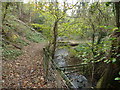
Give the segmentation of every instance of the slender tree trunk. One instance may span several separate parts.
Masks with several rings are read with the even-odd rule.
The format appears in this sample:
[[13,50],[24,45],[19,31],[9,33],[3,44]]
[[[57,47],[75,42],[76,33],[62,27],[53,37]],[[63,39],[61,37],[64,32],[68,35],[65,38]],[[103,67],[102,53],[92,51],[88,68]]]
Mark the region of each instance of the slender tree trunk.
[[52,58],[54,59],[55,52],[56,48],[57,41],[58,29],[58,21],[55,21],[53,29],[54,38],[53,41],[53,45]]
[[[10,3],[6,2],[5,9],[3,10],[5,10],[3,15],[2,18],[2,25],[4,22],[7,14],[7,10],[9,7]],[[6,39],[7,35],[4,29],[2,29],[2,33],[4,39],[5,37]]]
[[5,7],[5,11],[3,16],[2,19],[2,23],[3,23],[5,19],[7,14],[7,10],[10,4],[10,3],[7,2]]
[[52,59],[54,59],[55,52],[56,48],[57,41],[58,31],[58,27],[59,17],[58,19],[59,16],[57,11],[59,10],[58,6],[58,2],[59,1],[55,0],[55,9],[56,7],[55,11],[56,9],[55,13],[56,19],[54,23],[53,32],[54,37],[53,42],[53,46],[52,55]]
[[96,54],[94,48],[95,50],[95,43],[94,45],[95,41],[95,28],[93,24],[93,22],[91,26],[93,30],[92,39],[92,51],[94,60],[92,64],[92,73],[91,78],[92,86],[94,86],[94,79],[95,67],[95,61],[94,63],[95,59],[94,57]]

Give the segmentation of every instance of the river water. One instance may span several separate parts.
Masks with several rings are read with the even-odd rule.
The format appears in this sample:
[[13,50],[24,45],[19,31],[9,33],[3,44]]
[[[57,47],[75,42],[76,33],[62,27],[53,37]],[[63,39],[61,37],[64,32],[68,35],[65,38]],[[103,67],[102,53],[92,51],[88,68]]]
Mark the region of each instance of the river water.
[[[75,63],[74,63],[73,59],[72,61],[68,61],[69,54],[69,50],[64,48],[58,48],[56,51],[55,56],[55,60],[54,60],[59,67],[64,67],[65,66],[72,65],[76,64],[76,60]],[[75,88],[82,88],[80,89],[84,88],[88,87],[87,86],[88,81],[85,76],[81,75],[81,74],[76,72],[72,73],[68,73],[71,71],[67,71],[67,72],[66,76],[70,79],[73,84],[74,84]],[[70,87],[73,88],[73,86]]]

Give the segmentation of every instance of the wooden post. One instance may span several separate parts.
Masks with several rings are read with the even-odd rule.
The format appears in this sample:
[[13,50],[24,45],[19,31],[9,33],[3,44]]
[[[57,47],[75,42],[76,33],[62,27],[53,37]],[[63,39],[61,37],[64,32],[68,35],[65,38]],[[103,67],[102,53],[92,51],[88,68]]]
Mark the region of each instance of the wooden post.
[[53,60],[51,57],[50,60],[52,63],[52,64],[60,75],[63,79],[64,80],[65,80],[66,84],[66,86],[67,84],[70,89],[72,85],[74,89],[75,88],[76,88],[74,85],[65,74],[57,65]]
[[47,51],[46,48],[43,48],[44,55],[43,60],[43,66],[45,74],[45,76],[44,77],[47,82],[48,77],[48,73],[49,65],[49,56]]

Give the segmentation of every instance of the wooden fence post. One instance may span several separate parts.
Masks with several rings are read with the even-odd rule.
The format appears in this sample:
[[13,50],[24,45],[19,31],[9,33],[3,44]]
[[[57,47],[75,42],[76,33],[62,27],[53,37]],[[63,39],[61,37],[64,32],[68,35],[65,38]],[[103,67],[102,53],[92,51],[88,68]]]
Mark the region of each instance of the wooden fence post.
[[48,79],[48,75],[49,63],[49,55],[46,49],[47,48],[43,48],[44,55],[43,58],[43,66],[45,74],[44,77],[47,82]]

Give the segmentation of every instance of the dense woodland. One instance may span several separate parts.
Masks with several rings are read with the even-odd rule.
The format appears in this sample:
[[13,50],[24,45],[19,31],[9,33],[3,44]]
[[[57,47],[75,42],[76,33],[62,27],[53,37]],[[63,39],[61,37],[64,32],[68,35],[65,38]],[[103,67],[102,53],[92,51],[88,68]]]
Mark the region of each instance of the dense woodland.
[[[16,60],[16,59],[22,55],[24,55],[23,48],[28,46],[32,43],[47,43],[45,45],[50,52],[50,55],[53,60],[55,59],[56,48],[57,49],[59,43],[65,44],[58,47],[61,48],[67,48],[71,54],[67,58],[72,58],[74,62],[80,62],[76,64],[87,65],[84,70],[84,74],[87,78],[91,84],[89,88],[100,88],[100,89],[104,88],[108,89],[109,88],[120,88],[120,2],[92,2],[94,3],[86,2],[82,2],[78,1],[73,3],[69,3],[65,0],[62,3],[56,0],[53,2],[41,2],[35,1],[26,3],[20,2],[2,2],[2,28],[1,32],[2,36],[2,41],[0,41],[2,45],[1,49],[2,51],[2,55],[3,65],[3,80],[5,79],[4,83],[8,83],[6,78],[8,74],[4,73],[8,68],[4,65],[9,63]],[[10,84],[3,84],[3,87],[10,87],[14,88],[14,85]],[[11,82],[13,80],[7,80]],[[38,88],[37,84],[35,88]],[[37,55],[39,54],[35,54],[35,56]],[[35,86],[30,86],[33,87]],[[38,87],[41,88],[43,87]]]

